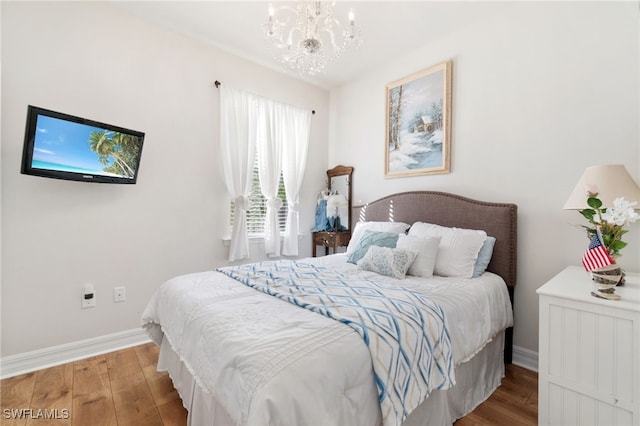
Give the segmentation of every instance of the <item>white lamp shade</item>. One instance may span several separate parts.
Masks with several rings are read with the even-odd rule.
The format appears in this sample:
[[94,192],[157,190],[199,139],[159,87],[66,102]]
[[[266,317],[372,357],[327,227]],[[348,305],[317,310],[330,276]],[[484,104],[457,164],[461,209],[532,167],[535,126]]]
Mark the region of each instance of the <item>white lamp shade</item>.
[[604,165],[587,167],[565,204],[563,208],[571,210],[581,210],[589,207],[587,201],[589,192],[598,194],[597,196],[602,202],[604,208],[612,208],[614,199],[622,197],[628,202],[640,201],[640,188],[627,171],[624,165]]
[[345,196],[339,194],[330,195],[327,199],[327,203],[326,212],[327,217],[334,217],[339,215],[339,208],[343,207],[348,206],[348,202]]

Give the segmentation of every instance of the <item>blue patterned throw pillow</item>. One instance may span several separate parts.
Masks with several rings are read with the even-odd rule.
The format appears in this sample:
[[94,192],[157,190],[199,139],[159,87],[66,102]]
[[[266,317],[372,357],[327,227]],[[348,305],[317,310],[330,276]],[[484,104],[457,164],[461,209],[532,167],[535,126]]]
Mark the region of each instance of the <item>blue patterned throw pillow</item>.
[[383,275],[398,279],[404,279],[409,268],[417,256],[417,252],[404,249],[399,249],[375,246],[371,246],[364,257],[357,263],[359,269],[374,272]]
[[358,243],[358,244],[348,258],[348,262],[355,264],[364,257],[368,250],[372,246],[377,246],[393,248],[396,246],[399,235],[400,234],[387,232],[377,232],[366,230]]

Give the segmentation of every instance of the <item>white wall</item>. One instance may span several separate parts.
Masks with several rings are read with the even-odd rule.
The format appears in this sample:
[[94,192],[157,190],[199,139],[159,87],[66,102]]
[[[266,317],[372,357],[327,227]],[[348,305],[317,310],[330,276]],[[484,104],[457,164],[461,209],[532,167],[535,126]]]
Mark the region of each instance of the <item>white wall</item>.
[[[569,264],[578,265],[587,243],[584,233],[573,225],[585,223],[577,212],[561,210],[563,205],[586,166],[600,164],[624,164],[636,181],[640,183],[639,78],[638,2],[536,2],[515,4],[509,12],[445,37],[405,56],[387,59],[379,67],[331,93],[331,105],[329,167],[339,163],[354,166],[354,201],[368,202],[387,194],[409,190],[438,190],[454,192],[481,200],[516,203],[519,207],[518,283],[515,292],[515,345],[534,351],[538,348],[538,307],[536,289]],[[448,59],[453,59],[452,165],[450,174],[390,179],[384,179],[385,85]],[[637,222],[625,238],[629,243],[620,262],[627,270],[640,270],[640,227]],[[585,291],[589,291],[589,282],[585,279]]]
[[[313,116],[309,158],[327,159],[329,93],[132,17],[104,4],[93,2],[2,2],[2,12],[2,329],[2,357],[139,327],[141,313],[154,290],[166,279],[179,274],[210,269],[226,264],[228,250],[221,241],[225,235],[228,200],[222,178],[218,154],[218,92],[213,86],[214,80],[318,112]],[[20,167],[26,112],[30,104],[146,132],[138,183],[132,186],[88,184],[20,175]],[[311,254],[309,231],[313,226],[315,199],[326,178],[326,161],[309,161],[301,198],[301,256]],[[97,308],[80,310],[80,291],[84,283],[93,283],[97,291]],[[112,303],[113,286],[126,286],[127,302]],[[252,246],[253,260],[262,260],[259,246]]]

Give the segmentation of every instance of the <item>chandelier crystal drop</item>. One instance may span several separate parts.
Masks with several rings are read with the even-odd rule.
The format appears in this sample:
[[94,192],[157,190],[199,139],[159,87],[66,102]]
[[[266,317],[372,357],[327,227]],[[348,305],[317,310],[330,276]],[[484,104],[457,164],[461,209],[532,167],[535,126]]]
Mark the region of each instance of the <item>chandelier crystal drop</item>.
[[300,73],[313,76],[324,72],[328,63],[336,59],[351,45],[360,45],[362,42],[359,29],[355,25],[354,11],[349,11],[347,27],[343,28],[339,20],[333,16],[333,9],[335,2],[328,2],[300,0],[294,6],[283,5],[276,8],[269,4],[269,16],[264,28],[267,39],[271,42],[274,52],[274,57],[288,69],[294,70]]

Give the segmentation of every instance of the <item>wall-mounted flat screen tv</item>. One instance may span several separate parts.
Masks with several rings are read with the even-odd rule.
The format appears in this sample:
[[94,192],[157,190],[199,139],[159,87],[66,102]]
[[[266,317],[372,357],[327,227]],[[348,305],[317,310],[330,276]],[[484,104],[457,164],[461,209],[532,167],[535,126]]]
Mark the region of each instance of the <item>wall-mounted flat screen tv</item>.
[[30,175],[70,180],[106,183],[136,184],[144,137],[144,133],[29,105],[28,110],[21,173]]

